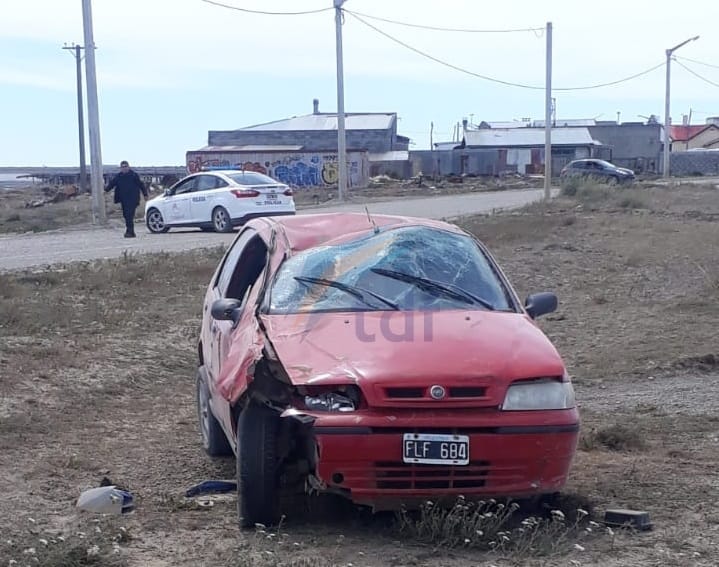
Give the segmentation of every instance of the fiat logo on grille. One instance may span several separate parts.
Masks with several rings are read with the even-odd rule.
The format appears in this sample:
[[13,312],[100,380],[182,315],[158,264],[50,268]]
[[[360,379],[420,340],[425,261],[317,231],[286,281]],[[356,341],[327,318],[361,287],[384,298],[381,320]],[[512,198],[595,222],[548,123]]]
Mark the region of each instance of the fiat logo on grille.
[[436,400],[440,400],[444,398],[446,394],[446,391],[444,387],[440,385],[433,385],[430,389],[430,396]]

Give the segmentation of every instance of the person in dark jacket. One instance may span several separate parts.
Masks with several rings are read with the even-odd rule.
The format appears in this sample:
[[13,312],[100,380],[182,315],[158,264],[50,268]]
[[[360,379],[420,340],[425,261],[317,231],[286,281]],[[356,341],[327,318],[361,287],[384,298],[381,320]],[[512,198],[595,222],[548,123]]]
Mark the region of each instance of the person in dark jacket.
[[142,193],[146,201],[148,198],[148,193],[147,189],[137,173],[129,167],[129,163],[123,160],[120,164],[120,172],[115,175],[105,189],[108,192],[114,189],[114,203],[119,203],[121,205],[126,226],[125,237],[130,238],[135,237],[134,226],[134,218],[136,210],[140,203],[140,194]]

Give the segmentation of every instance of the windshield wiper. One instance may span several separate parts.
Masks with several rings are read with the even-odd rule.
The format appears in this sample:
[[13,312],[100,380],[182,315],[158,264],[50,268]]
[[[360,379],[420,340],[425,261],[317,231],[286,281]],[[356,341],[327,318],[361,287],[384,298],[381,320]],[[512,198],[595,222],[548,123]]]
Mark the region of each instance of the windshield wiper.
[[489,310],[496,310],[495,306],[486,300],[475,295],[451,283],[440,282],[419,276],[402,272],[380,268],[371,268],[372,272],[391,278],[410,283],[422,290],[434,295],[441,294],[471,304],[478,304]]
[[369,295],[380,301],[394,310],[399,310],[399,306],[395,303],[369,290],[346,284],[337,281],[324,278],[319,278],[307,276],[294,276],[294,279],[301,282],[327,286],[339,289],[351,295],[366,304],[371,306],[371,303],[366,299],[365,294]]

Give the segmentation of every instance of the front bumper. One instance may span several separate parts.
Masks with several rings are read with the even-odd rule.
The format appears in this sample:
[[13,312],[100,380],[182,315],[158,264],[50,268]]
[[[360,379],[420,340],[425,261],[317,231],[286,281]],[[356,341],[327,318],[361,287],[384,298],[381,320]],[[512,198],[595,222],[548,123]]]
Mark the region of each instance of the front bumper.
[[[378,509],[396,509],[403,505],[410,506],[429,499],[435,500],[462,495],[468,498],[497,497],[519,498],[555,492],[564,487],[576,448],[579,426],[576,409],[547,412],[496,412],[502,419],[473,419],[471,426],[466,418],[458,421],[457,415],[435,415],[421,419],[404,419],[394,415],[394,422],[388,427],[388,416],[356,420],[350,425],[347,419],[318,418],[313,425],[318,454],[316,474],[325,489],[342,493],[358,504],[368,505]],[[404,463],[402,457],[403,433],[449,433],[469,436],[469,465],[425,465]]]

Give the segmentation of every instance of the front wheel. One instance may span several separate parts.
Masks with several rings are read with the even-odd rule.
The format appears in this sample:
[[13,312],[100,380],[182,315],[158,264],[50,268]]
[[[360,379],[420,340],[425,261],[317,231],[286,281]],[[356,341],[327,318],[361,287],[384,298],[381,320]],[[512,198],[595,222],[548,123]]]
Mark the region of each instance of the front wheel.
[[268,526],[276,525],[280,518],[279,493],[280,465],[279,446],[280,418],[278,414],[269,408],[250,401],[239,417],[237,431],[237,464],[238,510],[239,522],[243,528],[253,527],[258,523]]
[[213,227],[216,232],[220,232],[224,233],[232,231],[232,224],[230,216],[227,210],[223,207],[217,207],[213,210],[212,217],[212,221]]
[[146,223],[148,230],[152,233],[165,233],[169,231],[169,227],[165,223],[162,214],[159,210],[155,208],[151,208],[147,213],[146,218]]

